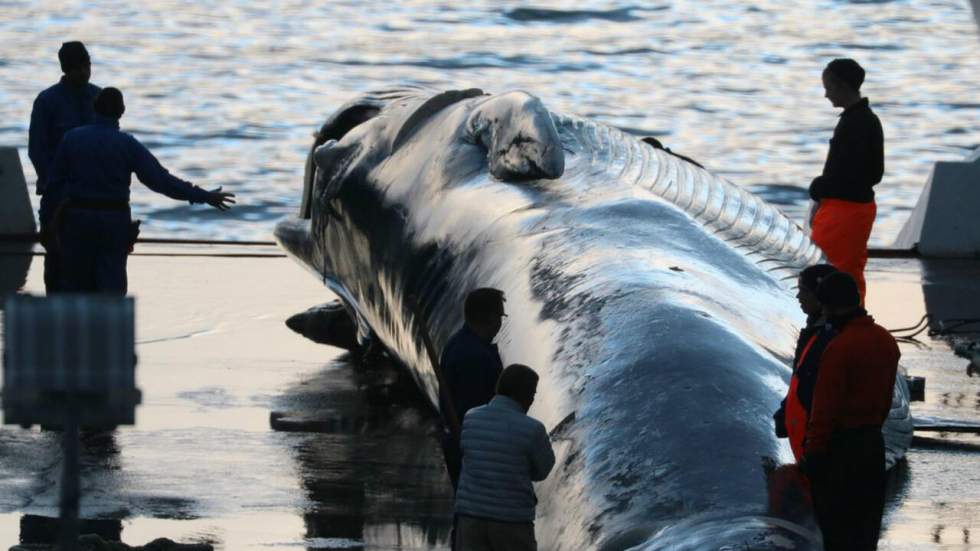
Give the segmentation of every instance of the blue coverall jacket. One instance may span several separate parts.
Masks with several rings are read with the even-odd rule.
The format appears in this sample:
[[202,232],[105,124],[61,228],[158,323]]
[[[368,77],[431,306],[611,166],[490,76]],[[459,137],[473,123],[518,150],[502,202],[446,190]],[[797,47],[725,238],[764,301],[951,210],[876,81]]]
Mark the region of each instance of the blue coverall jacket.
[[52,164],[47,193],[60,199],[129,203],[131,176],[135,173],[140,181],[152,190],[172,198],[197,203],[206,202],[209,195],[207,191],[169,173],[144,145],[130,134],[120,131],[118,120],[97,116],[95,123],[72,130],[65,135]]
[[[152,190],[172,198],[197,203],[206,202],[210,196],[207,191],[170,174],[134,136],[119,130],[118,120],[97,116],[95,124],[74,129],[65,134],[52,165],[46,194],[51,200],[50,205],[64,204],[60,230],[61,252],[64,265],[61,289],[70,292],[103,292],[125,294],[127,290],[126,263],[130,241],[130,216],[128,207],[131,177],[133,173]],[[42,216],[53,215],[42,211]]]
[[94,100],[101,89],[93,84],[87,84],[78,90],[67,84],[63,76],[60,82],[46,89],[39,94],[34,102],[30,120],[28,154],[37,174],[37,195],[45,194],[48,173],[59,145],[65,133],[74,128],[93,123],[95,119],[93,107]]

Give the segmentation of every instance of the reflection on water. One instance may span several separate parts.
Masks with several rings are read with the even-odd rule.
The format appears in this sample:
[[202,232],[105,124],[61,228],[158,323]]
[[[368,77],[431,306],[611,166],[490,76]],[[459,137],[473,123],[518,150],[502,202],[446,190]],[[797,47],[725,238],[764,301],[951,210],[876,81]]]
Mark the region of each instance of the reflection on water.
[[298,433],[292,445],[301,483],[310,499],[303,516],[307,541],[355,541],[370,549],[428,549],[445,547],[451,525],[452,495],[435,436],[438,424],[406,373],[381,360],[367,365],[344,365],[342,369],[328,369],[289,389],[278,401],[279,406],[289,410],[281,414],[296,420],[296,424],[316,428],[329,427],[330,433]]
[[[84,526],[110,540],[140,545],[163,535],[178,541],[212,543],[219,549],[290,549],[300,545],[312,549],[424,550],[446,548],[452,519],[452,495],[437,442],[438,423],[407,376],[383,360],[367,365],[353,365],[343,359],[297,382],[272,401],[276,415],[295,425],[278,441],[295,465],[279,465],[284,471],[294,471],[296,488],[282,490],[305,497],[297,502],[298,510],[282,513],[256,502],[249,507],[255,514],[209,514],[209,492],[202,488],[191,495],[171,484],[155,488],[122,461],[125,448],[113,432],[88,433],[82,436],[81,461]],[[15,430],[0,430],[0,461],[5,473],[0,500],[2,510],[28,512],[22,515],[0,515],[0,533],[15,533],[7,524],[18,523],[21,542],[46,543],[57,534],[57,481],[60,474],[59,433]],[[257,490],[242,487],[240,477],[229,473],[224,480],[208,480],[225,499],[240,502],[235,493],[247,493],[242,503],[251,503]],[[157,473],[160,478],[180,477],[177,469]],[[184,471],[207,466],[186,461]],[[262,477],[273,473],[255,472],[252,476]]]
[[[665,144],[744,186],[804,187],[821,168],[837,112],[825,100],[818,75],[830,57],[853,55],[870,69],[865,89],[883,120],[886,138],[886,178],[879,190],[879,222],[872,240],[889,244],[915,202],[933,161],[957,159],[980,142],[980,104],[976,100],[976,75],[980,73],[976,31],[967,1],[955,0],[924,2],[815,2],[808,0],[582,1],[573,9],[559,0],[443,2],[329,2],[283,1],[272,11],[261,1],[203,3],[190,0],[160,0],[143,3],[139,10],[120,9],[116,3],[51,0],[6,1],[0,23],[0,96],[0,143],[21,147],[26,171],[26,132],[32,98],[60,75],[55,54],[63,39],[86,40],[93,55],[93,83],[122,87],[129,101],[124,127],[136,133],[174,172],[204,185],[223,185],[239,195],[240,205],[227,214],[177,204],[134,185],[134,212],[147,220],[146,235],[174,234],[244,239],[269,237],[273,221],[298,208],[298,188],[311,131],[336,107],[359,92],[395,82],[457,88],[474,86],[493,91],[521,88],[539,95],[556,111],[592,117],[639,134],[660,136]],[[783,208],[801,218],[805,198],[799,195]]]

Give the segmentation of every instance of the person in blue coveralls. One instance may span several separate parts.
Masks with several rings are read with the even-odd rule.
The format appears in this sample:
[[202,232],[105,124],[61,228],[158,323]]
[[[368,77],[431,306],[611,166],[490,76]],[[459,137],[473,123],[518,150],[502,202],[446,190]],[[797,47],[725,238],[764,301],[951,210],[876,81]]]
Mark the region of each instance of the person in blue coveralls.
[[63,263],[60,289],[67,292],[96,292],[125,295],[127,291],[126,261],[134,238],[129,206],[131,174],[135,173],[141,182],[152,190],[172,198],[192,203],[205,203],[220,210],[226,210],[234,203],[233,194],[216,190],[208,191],[170,174],[138,139],[119,130],[119,121],[125,110],[123,96],[119,89],[108,87],[99,93],[94,102],[96,123],[71,130],[62,139],[50,171],[47,194],[54,200],[47,205],[57,211],[42,213],[54,222]]
[[[41,211],[50,213],[50,196],[46,193],[49,173],[58,146],[65,133],[74,128],[93,123],[95,118],[93,104],[100,88],[90,83],[91,71],[90,55],[82,42],[73,41],[63,43],[58,53],[60,63],[63,74],[59,82],[41,92],[34,101],[30,122],[28,154],[37,175],[36,192],[41,198]],[[40,215],[42,244],[47,250],[44,263],[44,282],[48,293],[55,291],[61,277],[59,255],[50,247],[48,239],[50,220]]]

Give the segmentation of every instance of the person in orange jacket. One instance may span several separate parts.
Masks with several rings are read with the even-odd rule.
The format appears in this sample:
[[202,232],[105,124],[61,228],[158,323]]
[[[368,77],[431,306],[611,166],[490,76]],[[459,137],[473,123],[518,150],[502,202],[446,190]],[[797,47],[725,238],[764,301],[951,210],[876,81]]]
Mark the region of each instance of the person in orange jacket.
[[821,355],[804,445],[804,455],[801,467],[810,480],[815,512],[824,537],[825,551],[863,551],[876,549],[884,506],[886,477],[884,444],[881,429],[890,411],[900,351],[892,334],[875,322],[860,305],[858,286],[850,275],[839,272],[828,276],[820,284],[817,294],[828,322],[839,332],[829,343]]
[[776,436],[788,439],[795,458],[798,463],[803,458],[803,441],[809,416],[820,356],[832,337],[836,334],[834,330],[826,327],[822,306],[817,297],[816,291],[822,279],[838,270],[829,264],[820,264],[804,268],[799,275],[797,297],[802,311],[807,317],[805,326],[801,329],[792,366],[793,370],[788,391],[778,410],[773,414]]
[[867,262],[867,244],[876,215],[873,187],[881,181],[884,173],[884,138],[881,122],[871,109],[868,99],[861,96],[860,89],[865,77],[865,70],[854,59],[835,59],[828,64],[822,74],[825,96],[834,106],[844,110],[834,131],[822,174],[813,180],[809,188],[810,198],[818,204],[811,222],[811,239],[824,251],[829,263],[855,278],[863,304],[865,293],[864,269]]

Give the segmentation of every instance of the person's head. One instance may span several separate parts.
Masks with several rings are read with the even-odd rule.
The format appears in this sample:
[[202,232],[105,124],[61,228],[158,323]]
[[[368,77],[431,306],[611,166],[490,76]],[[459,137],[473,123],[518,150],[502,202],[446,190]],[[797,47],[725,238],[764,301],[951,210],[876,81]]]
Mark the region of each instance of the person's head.
[[839,58],[829,62],[822,74],[822,79],[826,97],[834,107],[841,107],[845,108],[860,100],[860,88],[864,81],[865,71],[855,60],[847,58]]
[[90,57],[83,43],[78,41],[64,42],[58,52],[59,61],[66,80],[71,86],[80,87],[88,83],[91,76],[91,64]]
[[113,119],[120,119],[125,111],[125,106],[123,96],[119,89],[112,87],[106,87],[99,92],[94,101],[94,110],[96,114]]
[[539,377],[536,372],[526,365],[518,364],[510,364],[503,370],[497,381],[496,388],[496,394],[508,397],[521,404],[525,411],[529,410],[534,401]]
[[479,288],[469,293],[465,299],[464,308],[464,318],[467,325],[478,334],[488,340],[492,340],[498,333],[502,325],[502,318],[506,315],[504,311],[504,293],[498,289],[490,288]]
[[828,317],[845,315],[860,308],[861,300],[857,284],[853,277],[846,273],[838,271],[827,276],[821,281],[817,290],[817,297],[823,307],[824,314]]
[[808,316],[819,316],[822,312],[822,306],[817,296],[817,290],[822,280],[830,274],[837,272],[836,268],[828,264],[817,264],[806,268],[800,272],[798,282],[798,290],[796,296],[798,300],[802,311]]

